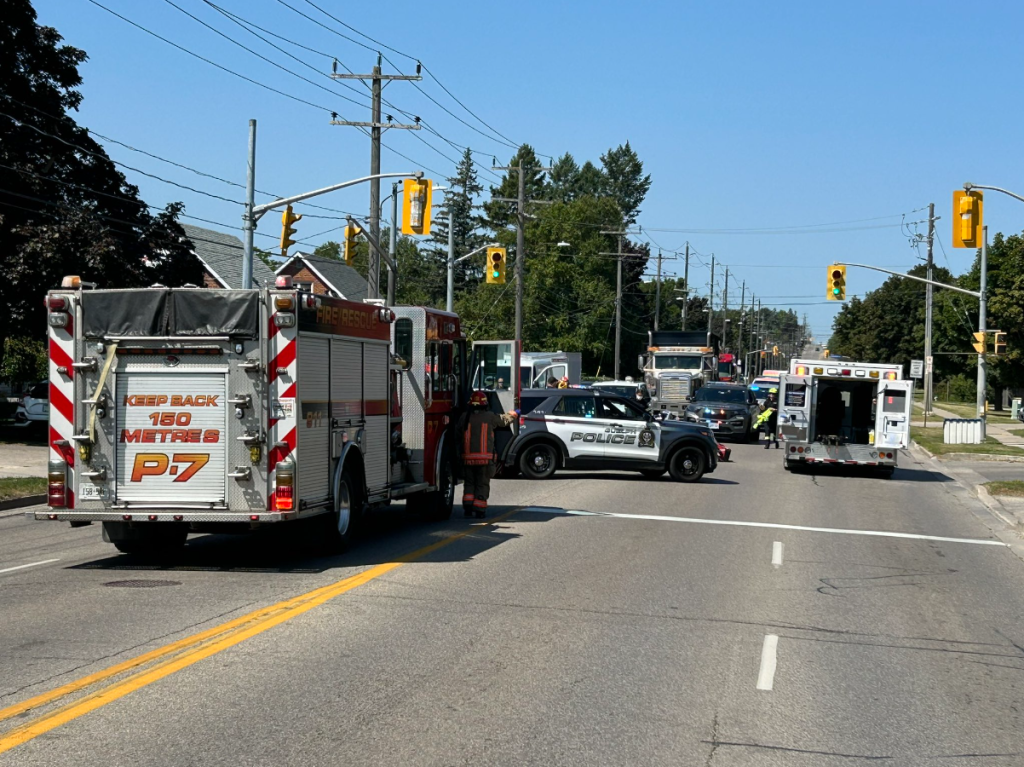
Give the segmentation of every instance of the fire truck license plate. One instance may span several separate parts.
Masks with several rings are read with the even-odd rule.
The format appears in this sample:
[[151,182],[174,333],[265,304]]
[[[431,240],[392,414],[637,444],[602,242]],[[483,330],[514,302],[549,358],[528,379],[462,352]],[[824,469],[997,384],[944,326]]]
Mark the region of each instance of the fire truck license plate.
[[223,503],[225,498],[226,472],[226,424],[227,410],[224,373],[172,373],[130,372],[119,374],[117,382],[117,500],[157,502],[173,505],[180,503]]
[[107,496],[106,488],[87,482],[83,482],[79,488],[79,500],[104,500]]

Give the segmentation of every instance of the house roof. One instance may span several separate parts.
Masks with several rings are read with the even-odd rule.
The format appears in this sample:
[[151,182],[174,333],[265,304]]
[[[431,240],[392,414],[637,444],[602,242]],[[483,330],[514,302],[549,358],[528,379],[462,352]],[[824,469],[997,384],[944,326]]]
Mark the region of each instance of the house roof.
[[[186,234],[193,243],[195,255],[199,258],[213,277],[225,287],[237,289],[242,287],[242,263],[243,243],[238,237],[213,230],[194,226],[189,224],[181,224]],[[255,255],[253,261],[253,287],[274,283],[275,273]]]
[[338,260],[320,257],[306,253],[297,253],[276,270],[278,274],[282,273],[287,267],[297,261],[301,261],[329,287],[333,292],[346,299],[354,301],[361,301],[368,296],[368,285],[366,280],[353,268]]

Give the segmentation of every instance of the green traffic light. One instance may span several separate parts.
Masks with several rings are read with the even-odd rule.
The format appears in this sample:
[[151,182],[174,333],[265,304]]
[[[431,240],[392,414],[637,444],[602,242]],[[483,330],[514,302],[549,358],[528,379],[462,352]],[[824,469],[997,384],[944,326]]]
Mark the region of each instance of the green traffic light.
[[499,271],[495,270],[496,271],[493,271],[492,275],[494,278],[498,278],[500,275]]
[[833,294],[834,295],[839,296],[841,292],[840,288],[836,287],[832,290]]

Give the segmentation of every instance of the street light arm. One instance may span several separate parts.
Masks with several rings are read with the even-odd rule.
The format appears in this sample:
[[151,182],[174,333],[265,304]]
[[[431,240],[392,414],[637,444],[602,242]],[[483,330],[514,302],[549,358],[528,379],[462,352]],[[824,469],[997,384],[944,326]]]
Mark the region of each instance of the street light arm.
[[977,291],[973,291],[955,286],[903,273],[892,271],[875,266],[845,262],[836,262],[837,265],[852,267],[857,267],[869,269],[900,277],[917,281],[937,287],[951,290],[973,296],[977,298],[981,298],[981,293]]
[[969,182],[964,183],[964,189],[969,192],[973,189],[990,190],[1000,192],[1016,199],[1019,201],[1024,202],[1024,197],[1021,196],[1002,188],[991,186],[976,185]]
[[454,260],[454,263],[459,263],[491,247],[500,247],[500,243],[488,243],[488,244],[481,246],[467,254]]
[[397,274],[397,263],[391,259],[390,254],[381,247],[379,243],[369,232],[366,227],[365,222],[353,216],[348,216],[349,227],[355,222],[359,223],[360,234],[364,236],[369,244],[374,250],[385,262],[390,269]]
[[271,202],[253,207],[252,219],[257,220],[270,210],[355,185],[376,179],[385,178],[423,178],[423,171],[414,171],[416,172],[375,174],[312,191],[285,198],[281,198]]

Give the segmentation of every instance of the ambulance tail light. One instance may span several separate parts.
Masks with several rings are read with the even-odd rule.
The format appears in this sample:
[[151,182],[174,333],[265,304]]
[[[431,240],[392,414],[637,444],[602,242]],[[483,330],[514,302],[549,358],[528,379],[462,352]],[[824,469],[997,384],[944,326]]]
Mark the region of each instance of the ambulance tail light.
[[869,372],[869,376],[874,379],[878,379],[879,377],[879,372],[875,370],[873,370]]
[[841,374],[841,375],[846,376],[850,376],[851,374],[851,370],[849,369],[842,369]]
[[796,375],[801,376],[807,375],[808,368],[805,366],[796,366]]
[[294,464],[289,462],[281,462],[276,465],[275,474],[276,489],[275,496],[275,508],[279,511],[290,511],[294,509]]
[[815,367],[813,370],[814,374],[818,375],[822,375],[824,373],[824,369],[821,367]]
[[47,505],[53,508],[64,508],[67,504],[66,477],[66,471],[67,465],[65,461],[62,460],[58,461],[49,461],[48,468]]
[[885,373],[885,379],[888,380],[896,380],[896,372],[894,371],[890,371]]

